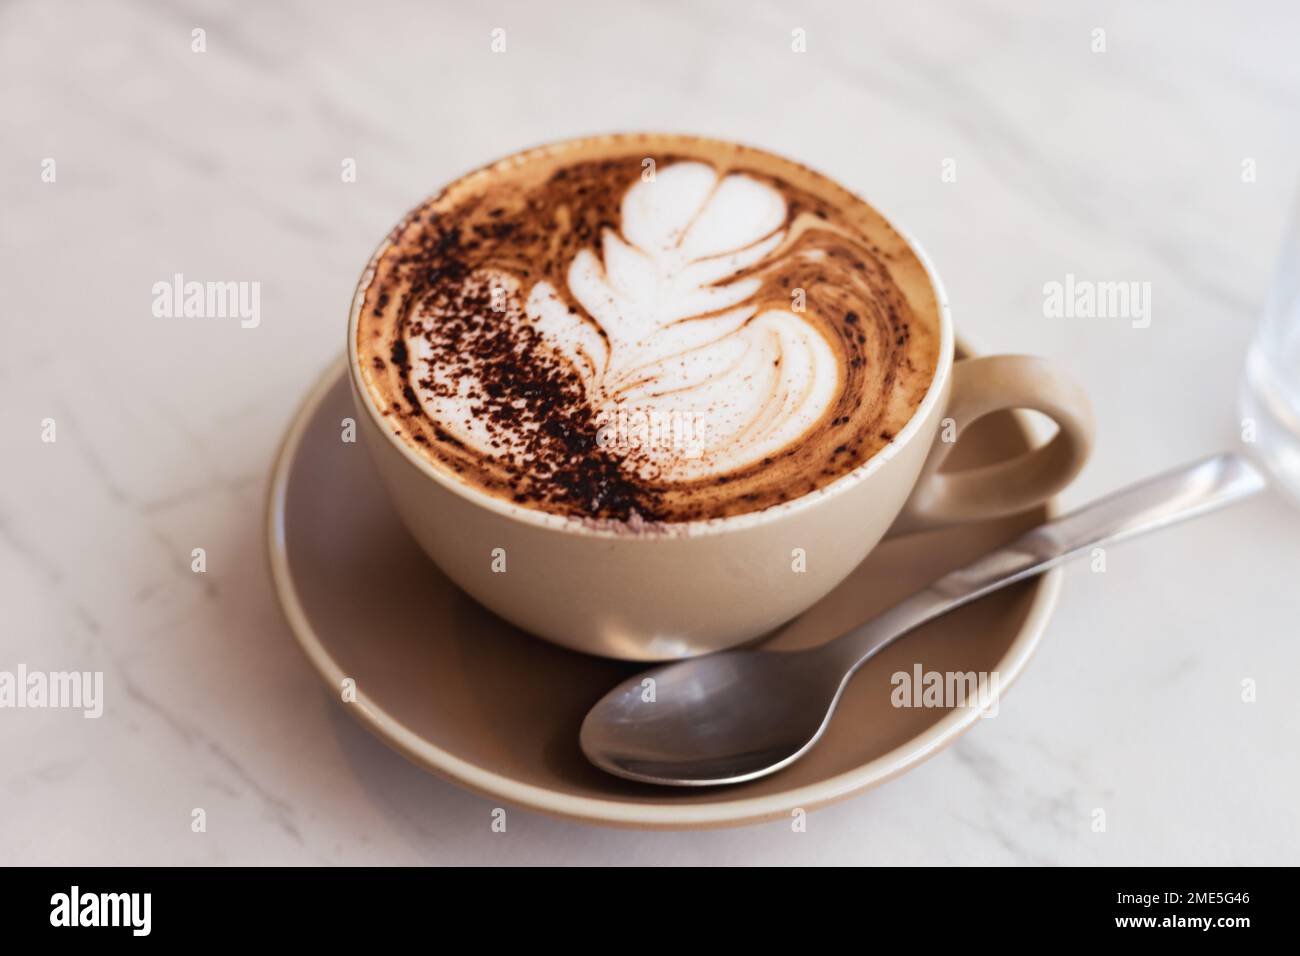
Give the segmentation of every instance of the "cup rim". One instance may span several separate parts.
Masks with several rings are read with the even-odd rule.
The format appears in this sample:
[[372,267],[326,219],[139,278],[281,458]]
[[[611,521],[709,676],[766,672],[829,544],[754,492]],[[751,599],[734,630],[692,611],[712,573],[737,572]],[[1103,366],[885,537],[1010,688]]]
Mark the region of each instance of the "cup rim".
[[[419,453],[394,434],[380,413],[360,372],[357,333],[365,296],[375,276],[378,262],[392,244],[394,231],[390,231],[379,243],[362,272],[354,292],[348,320],[347,367],[353,390],[374,425],[410,464],[441,487],[500,516],[541,528],[589,537],[648,540],[716,535],[749,529],[797,514],[866,480],[900,452],[920,430],[942,397],[954,361],[955,335],[947,295],[934,264],[923,246],[879,207],[829,175],[804,166],[873,210],[898,234],[920,261],[938,305],[940,334],[938,362],[926,392],[908,420],[889,443],[852,470],[811,492],[757,511],[682,522],[647,522],[636,528],[621,520],[580,518],[524,507],[466,484]],[[504,163],[522,161],[531,155],[593,143],[625,141],[640,136],[677,136],[707,143],[738,145],[800,165],[804,165],[766,148],[695,134],[648,132],[601,134],[564,139],[523,149],[476,167],[452,179],[443,188]]]

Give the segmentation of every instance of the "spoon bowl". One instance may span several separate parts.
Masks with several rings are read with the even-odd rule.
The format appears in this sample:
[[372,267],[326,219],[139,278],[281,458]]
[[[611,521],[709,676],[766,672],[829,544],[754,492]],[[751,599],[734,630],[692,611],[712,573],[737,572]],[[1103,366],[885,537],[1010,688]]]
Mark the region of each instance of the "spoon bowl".
[[769,773],[796,760],[820,738],[847,678],[842,668],[815,650],[759,653],[732,650],[696,660],[708,666],[668,665],[639,674],[614,688],[590,710],[580,729],[580,744],[587,758],[603,770],[626,779],[681,786],[697,786],[739,783]]

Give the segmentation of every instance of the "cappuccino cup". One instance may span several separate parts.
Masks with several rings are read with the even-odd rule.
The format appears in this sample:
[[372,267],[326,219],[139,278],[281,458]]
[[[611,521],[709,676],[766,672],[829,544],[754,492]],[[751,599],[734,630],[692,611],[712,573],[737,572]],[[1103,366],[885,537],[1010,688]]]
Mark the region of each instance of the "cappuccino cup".
[[[1015,514],[1044,502],[1075,478],[1090,450],[1094,423],[1084,391],[1044,359],[1014,354],[955,360],[955,332],[941,283],[925,253],[865,201],[812,170],[763,150],[697,136],[619,133],[529,149],[466,175],[409,213],[379,246],[358,283],[348,328],[348,364],[361,434],[403,524],[443,572],[472,597],[519,628],[576,651],[639,662],[683,658],[741,645],[772,631],[826,596],[886,536]],[[1039,411],[1059,425],[1051,440],[1009,460],[954,473],[939,468],[972,421],[1007,408]]]

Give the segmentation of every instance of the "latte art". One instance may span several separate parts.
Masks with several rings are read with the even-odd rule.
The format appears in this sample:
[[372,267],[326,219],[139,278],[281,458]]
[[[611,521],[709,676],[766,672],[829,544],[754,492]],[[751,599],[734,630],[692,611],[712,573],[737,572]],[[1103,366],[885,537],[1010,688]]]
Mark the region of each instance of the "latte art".
[[853,469],[889,442],[919,404],[933,375],[938,353],[937,307],[923,269],[906,244],[869,206],[804,168],[758,151],[706,140],[666,136],[591,140],[526,153],[464,178],[414,212],[393,233],[366,288],[357,343],[371,397],[396,432],[433,462],[487,492],[549,512],[593,519],[676,522],[754,511],[809,493]]
[[834,400],[840,374],[830,343],[816,327],[787,309],[760,309],[753,299],[763,284],[758,276],[737,277],[751,268],[779,264],[787,234],[785,201],[774,188],[736,172],[723,177],[708,164],[687,162],[669,166],[650,181],[636,180],[621,204],[621,235],[609,228],[602,234],[602,256],[584,247],[567,270],[567,290],[583,311],[575,314],[548,281],[537,282],[529,295],[525,312],[546,341],[580,373],[588,400],[605,418],[620,412],[650,423],[691,419],[705,433],[695,448],[681,449],[676,442],[648,442],[627,464],[644,478],[678,483],[723,475],[776,453],[812,427]]

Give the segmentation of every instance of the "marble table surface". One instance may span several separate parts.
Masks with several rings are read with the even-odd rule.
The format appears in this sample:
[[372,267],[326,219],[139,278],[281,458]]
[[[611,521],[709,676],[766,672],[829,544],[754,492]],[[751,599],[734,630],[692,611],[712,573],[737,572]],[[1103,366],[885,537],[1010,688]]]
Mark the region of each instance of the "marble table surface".
[[[1291,5],[939,3],[260,3],[16,2],[0,5],[0,270],[5,303],[0,376],[0,669],[102,670],[106,713],[97,721],[63,710],[0,709],[0,863],[329,864],[1300,863],[1300,712],[1286,683],[1300,674],[1300,512],[1275,495],[1111,552],[1105,574],[1074,565],[1040,650],[997,717],[903,779],[812,815],[800,834],[787,823],[695,834],[617,832],[516,812],[505,835],[491,832],[491,802],[423,773],[370,737],[327,696],[282,623],[264,565],[260,524],[269,464],[286,422],[311,381],[341,350],[347,305],[360,265],[403,210],[460,171],[532,143],[618,128],[677,129],[750,141],[809,162],[861,192],[923,242],[943,274],[960,329],[982,348],[1048,355],[1086,383],[1096,403],[1100,442],[1066,504],[1240,441],[1239,372],[1300,176],[1300,60],[1293,49],[1300,18]],[[261,324],[160,319],[151,313],[153,284],[174,275],[261,282]],[[1043,286],[1066,278],[1151,283],[1151,321],[1050,317]],[[193,548],[205,548],[207,572],[191,572]],[[191,831],[193,807],[206,810],[206,832]]]

